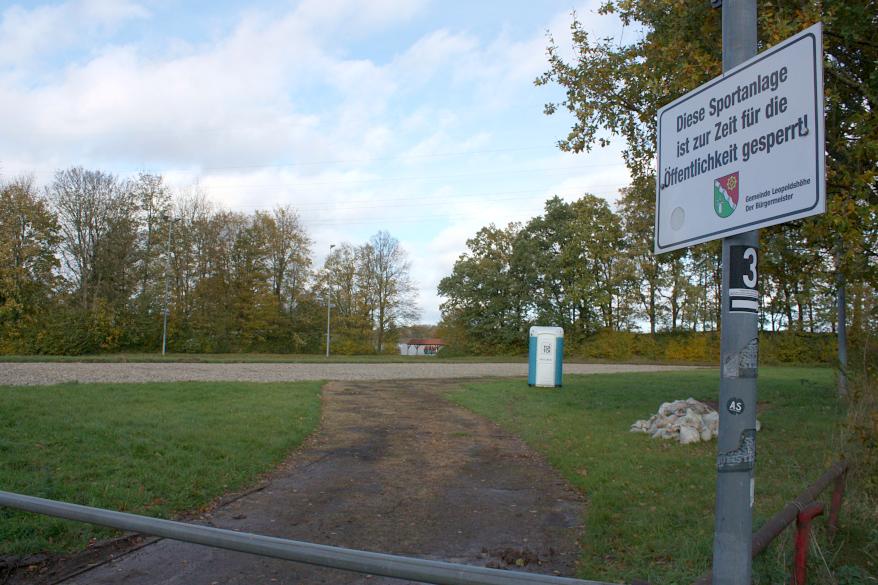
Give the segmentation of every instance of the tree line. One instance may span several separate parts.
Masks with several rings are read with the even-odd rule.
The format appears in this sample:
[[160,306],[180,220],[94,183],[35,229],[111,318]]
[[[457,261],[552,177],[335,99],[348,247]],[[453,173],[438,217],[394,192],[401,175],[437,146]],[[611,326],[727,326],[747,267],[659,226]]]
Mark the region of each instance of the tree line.
[[107,351],[154,351],[161,347],[163,316],[168,311],[168,350],[180,352],[318,352],[325,346],[327,302],[333,305],[333,351],[362,353],[387,351],[399,328],[412,322],[418,315],[406,252],[392,235],[382,230],[361,245],[339,244],[321,268],[312,267],[312,241],[294,208],[284,205],[247,214],[220,209],[199,192],[173,194],[160,176],[144,173],[127,180],[103,172],[76,167],[57,172],[51,184],[41,191],[32,179],[18,179],[0,184],[0,353],[77,354]]
[[[642,33],[616,39],[592,36],[575,13],[571,19],[568,52],[550,35],[547,48],[548,69],[534,81],[537,86],[556,85],[565,92],[562,100],[545,104],[545,114],[567,113],[573,120],[569,131],[557,144],[562,151],[581,153],[609,143],[608,135],[624,140],[623,155],[633,180],[613,210],[589,195],[570,204],[550,199],[544,215],[519,226],[483,228],[472,240],[442,288],[449,296],[442,313],[448,328],[474,347],[490,341],[485,331],[492,326],[504,331],[502,344],[521,343],[527,323],[552,323],[568,327],[576,339],[600,329],[626,330],[639,320],[649,331],[712,330],[719,327],[720,250],[718,241],[657,257],[652,254],[657,109],[721,74],[721,11],[702,1],[606,0],[597,13],[614,16]],[[849,321],[854,341],[864,341],[878,324],[875,293],[878,281],[878,121],[874,110],[878,99],[878,45],[874,41],[878,12],[875,2],[782,0],[758,5],[758,44],[761,52],[818,21],[823,21],[827,210],[826,214],[762,230],[760,261],[763,330],[802,332],[838,331],[842,340]],[[511,301],[486,301],[486,290],[510,290]],[[526,266],[527,248],[535,252],[538,269]],[[843,308],[849,318],[838,319]],[[477,306],[488,313],[479,317]]]
[[[440,282],[439,291],[446,299],[441,307],[443,332],[462,350],[477,352],[520,352],[532,324],[563,326],[568,344],[574,348],[601,331],[672,333],[717,331],[721,323],[721,242],[717,241],[658,256],[653,254],[653,208],[644,204],[636,182],[611,206],[605,199],[588,194],[570,203],[554,196],[545,203],[544,213],[524,223],[483,227],[467,243],[467,251],[458,258],[451,274]],[[761,329],[768,332],[835,333],[837,328],[836,269],[831,251],[810,246],[801,239],[801,226],[792,224],[763,230],[760,267]],[[874,280],[858,277],[849,286],[852,294],[847,298],[852,335],[859,339],[878,325]],[[654,189],[650,181],[645,181],[642,189]]]

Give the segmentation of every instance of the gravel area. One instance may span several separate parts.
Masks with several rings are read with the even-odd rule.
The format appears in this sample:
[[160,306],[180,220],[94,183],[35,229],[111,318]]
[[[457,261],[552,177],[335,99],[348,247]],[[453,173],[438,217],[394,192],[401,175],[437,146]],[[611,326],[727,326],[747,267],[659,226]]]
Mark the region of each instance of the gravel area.
[[[332,380],[347,381],[368,380],[447,379],[490,377],[527,377],[527,363],[446,363],[426,364],[422,363],[404,364],[399,363],[377,364],[297,364],[239,363],[217,364],[185,363],[0,363],[0,385],[40,385],[75,381],[84,383],[105,382],[235,381],[272,382],[314,380]],[[580,374],[665,371],[688,369],[692,367],[674,366],[608,364],[572,364],[564,364],[565,374]]]

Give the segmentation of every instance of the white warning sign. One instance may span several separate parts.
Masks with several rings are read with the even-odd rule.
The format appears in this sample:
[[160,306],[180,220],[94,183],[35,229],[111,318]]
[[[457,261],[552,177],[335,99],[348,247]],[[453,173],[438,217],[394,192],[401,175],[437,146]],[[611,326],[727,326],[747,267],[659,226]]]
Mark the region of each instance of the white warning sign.
[[729,71],[659,110],[658,123],[655,252],[660,253],[820,213],[825,210],[822,42],[822,26],[818,23]]

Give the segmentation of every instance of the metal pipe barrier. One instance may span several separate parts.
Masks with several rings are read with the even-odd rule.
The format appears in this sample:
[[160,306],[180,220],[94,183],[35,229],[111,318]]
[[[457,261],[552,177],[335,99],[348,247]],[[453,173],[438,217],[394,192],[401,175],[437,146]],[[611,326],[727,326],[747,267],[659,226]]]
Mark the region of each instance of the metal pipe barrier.
[[[845,477],[849,464],[845,461],[839,461],[834,464],[792,502],[788,504],[771,518],[753,535],[752,546],[752,553],[753,557],[764,551],[774,539],[782,533],[785,528],[797,520],[801,511],[807,509],[816,499],[831,483],[835,483],[829,517],[829,531],[830,535],[835,533],[839,510],[842,502],[845,485]],[[712,581],[710,571],[695,581],[693,585],[710,585]],[[797,548],[795,556],[799,557],[800,552]],[[800,553],[805,554],[806,550]],[[798,584],[804,585],[804,582]]]
[[821,503],[814,502],[798,513],[796,523],[796,530],[794,560],[794,569],[791,578],[791,585],[805,585],[807,572],[807,556],[811,522],[815,517],[821,515],[824,509]]
[[148,517],[0,491],[0,505],[40,514],[105,526],[125,531],[129,531],[230,550],[356,572],[443,585],[519,585],[536,584],[559,585],[614,585],[609,583],[531,573],[495,569],[315,544]]

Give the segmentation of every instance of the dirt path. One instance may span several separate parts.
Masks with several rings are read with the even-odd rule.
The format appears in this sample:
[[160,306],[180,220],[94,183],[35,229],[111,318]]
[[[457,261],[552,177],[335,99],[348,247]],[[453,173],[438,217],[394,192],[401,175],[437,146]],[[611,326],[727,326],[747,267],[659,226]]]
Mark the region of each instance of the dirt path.
[[[584,505],[579,495],[522,442],[490,423],[440,397],[454,383],[438,381],[400,381],[392,382],[332,382],[325,388],[323,427],[261,489],[216,510],[202,520],[214,526],[333,545],[498,567],[527,563],[523,570],[572,575],[578,554],[577,542]],[[401,583],[393,580],[263,558],[166,540],[161,540],[66,581],[66,585],[85,584],[201,584],[306,583]]]

